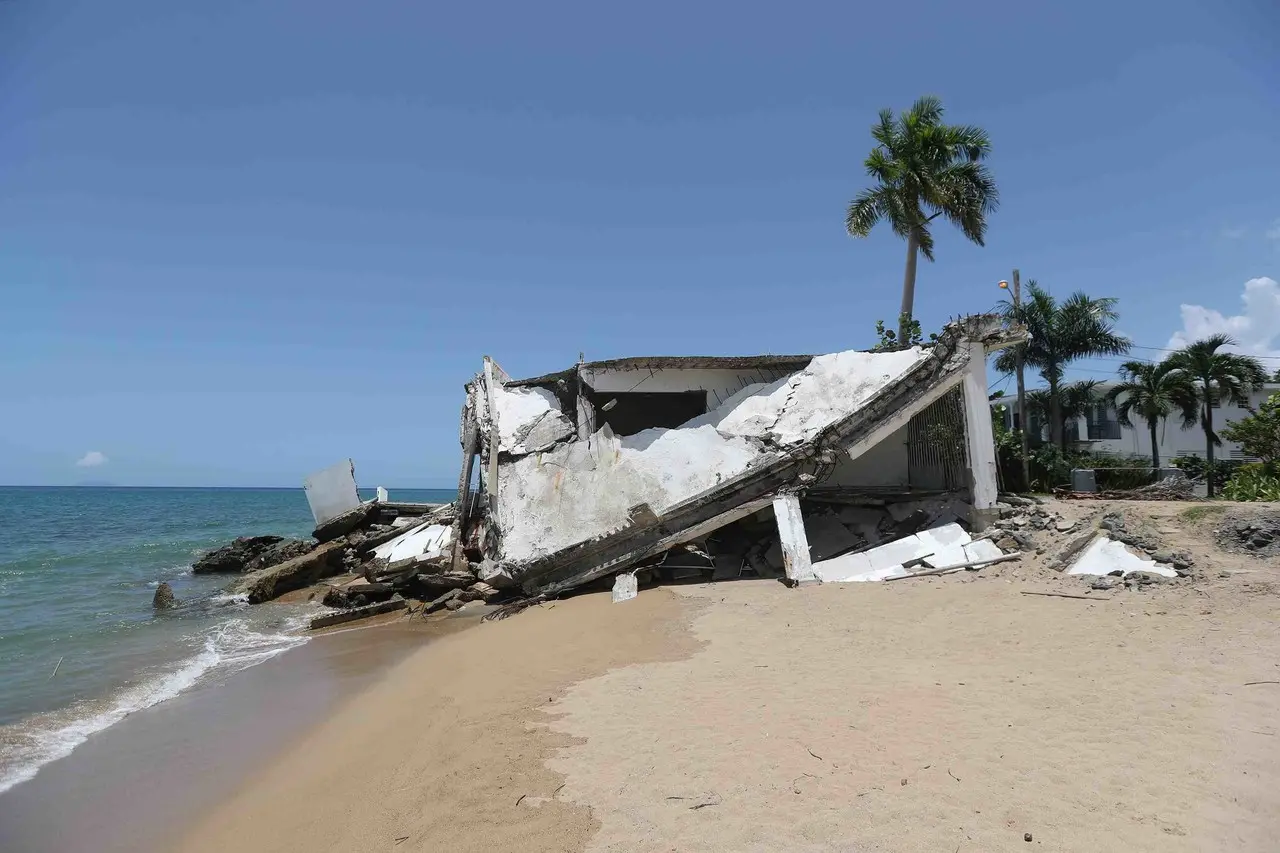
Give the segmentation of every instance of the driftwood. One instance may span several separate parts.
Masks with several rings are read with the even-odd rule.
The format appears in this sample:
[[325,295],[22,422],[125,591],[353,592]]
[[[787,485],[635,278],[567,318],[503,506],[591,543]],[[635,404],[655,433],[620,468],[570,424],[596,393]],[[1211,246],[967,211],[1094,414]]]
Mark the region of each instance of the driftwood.
[[906,579],[941,575],[961,571],[961,570],[982,568],[999,563],[1018,559],[1022,556],[1021,552],[1014,552],[997,557],[959,563],[901,576],[886,578],[887,582]]
[[1108,597],[1103,598],[1085,595],[1051,592],[1027,591],[1023,590],[1019,594],[1026,595],[1067,598],[1072,599],[1092,601],[1107,601],[1112,600]]

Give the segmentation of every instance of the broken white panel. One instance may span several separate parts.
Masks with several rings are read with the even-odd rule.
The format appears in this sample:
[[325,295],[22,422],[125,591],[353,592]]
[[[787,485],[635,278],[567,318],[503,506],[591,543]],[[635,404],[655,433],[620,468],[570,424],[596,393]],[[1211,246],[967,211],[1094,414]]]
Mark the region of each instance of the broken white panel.
[[307,477],[304,482],[304,488],[314,520],[317,526],[360,507],[362,503],[358,493],[354,476],[354,462],[350,459],[346,459]]
[[389,494],[386,488],[379,485],[376,490],[376,501],[380,503],[386,503],[389,499]]
[[391,563],[410,558],[428,559],[446,555],[449,551],[453,538],[452,526],[438,525],[429,525],[403,534],[376,547],[373,552],[375,556]]
[[967,532],[955,523],[934,528],[875,547],[863,552],[845,555],[813,564],[813,573],[824,582],[849,582],[874,581],[911,574],[903,567],[903,563],[938,555],[960,555],[958,559],[950,560],[946,564],[965,562],[963,547],[973,542]]
[[1113,540],[1103,533],[1097,537],[1077,558],[1065,574],[1072,575],[1108,575],[1118,571],[1123,575],[1141,571],[1168,577],[1177,577],[1177,572],[1171,568],[1158,564],[1153,560],[1145,559],[1137,556],[1128,550],[1123,543]]
[[989,539],[980,539],[961,545],[947,547],[924,560],[923,565],[932,568],[939,568],[996,559],[1004,555],[1004,552]]
[[497,419],[500,450],[515,455],[522,455],[543,450],[575,433],[577,428],[561,413],[559,401],[551,391],[541,388],[508,388],[497,386],[492,390]]

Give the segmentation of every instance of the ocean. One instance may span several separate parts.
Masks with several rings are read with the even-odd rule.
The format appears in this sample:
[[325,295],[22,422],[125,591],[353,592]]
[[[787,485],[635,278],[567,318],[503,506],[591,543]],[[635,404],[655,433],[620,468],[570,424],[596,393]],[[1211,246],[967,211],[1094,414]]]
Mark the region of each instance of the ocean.
[[[189,565],[200,553],[243,535],[274,534],[307,538],[313,526],[304,491],[296,489],[0,487],[0,793],[34,776],[43,765],[67,755],[88,738],[133,713],[176,696],[194,685],[222,678],[306,642],[305,625],[320,608],[314,604],[268,604],[253,606],[223,591],[234,575],[192,575]],[[393,501],[447,502],[457,496],[450,490],[392,490]],[[159,613],[150,605],[157,584],[168,581],[182,605]]]

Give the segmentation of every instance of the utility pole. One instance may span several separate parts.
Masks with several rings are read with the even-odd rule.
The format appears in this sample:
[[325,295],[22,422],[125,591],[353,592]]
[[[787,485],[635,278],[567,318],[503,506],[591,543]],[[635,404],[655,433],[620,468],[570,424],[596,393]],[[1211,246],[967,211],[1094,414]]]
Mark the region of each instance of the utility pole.
[[[1016,350],[1016,367],[1017,401],[1020,422],[1021,460],[1025,487],[1030,490],[1029,461],[1028,419],[1026,407],[1024,372],[1024,347],[1020,344]],[[1015,321],[1021,324],[1020,271],[1014,268],[1012,276],[1012,293]]]

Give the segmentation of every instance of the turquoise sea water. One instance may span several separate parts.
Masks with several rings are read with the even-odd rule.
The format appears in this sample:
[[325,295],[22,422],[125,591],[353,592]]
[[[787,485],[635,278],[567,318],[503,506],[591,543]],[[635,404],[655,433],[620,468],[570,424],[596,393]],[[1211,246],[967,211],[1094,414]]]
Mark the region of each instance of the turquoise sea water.
[[[302,628],[317,608],[312,604],[251,606],[221,591],[233,578],[223,575],[192,576],[189,565],[197,555],[241,535],[266,534],[306,537],[314,525],[302,489],[228,489],[0,487],[0,792],[31,777],[43,764],[64,756],[89,737],[133,712],[171,698],[190,686],[253,665],[305,641]],[[150,605],[154,590],[160,581],[169,581],[182,605],[173,611],[155,612]],[[445,502],[457,495],[445,490],[392,490],[393,500]]]

